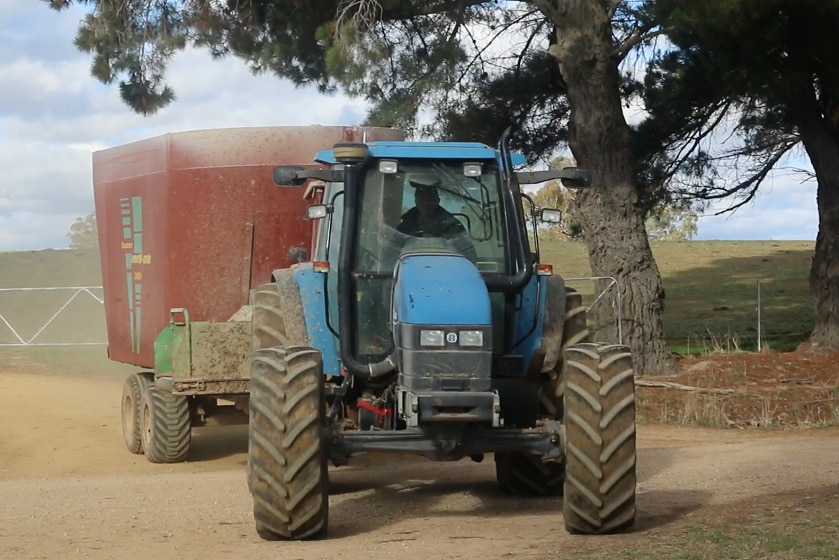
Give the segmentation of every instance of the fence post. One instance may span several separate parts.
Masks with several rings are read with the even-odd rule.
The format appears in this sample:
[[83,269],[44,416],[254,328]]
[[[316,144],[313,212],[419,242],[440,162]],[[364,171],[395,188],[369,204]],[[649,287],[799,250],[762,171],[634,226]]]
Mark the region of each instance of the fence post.
[[758,352],[762,351],[762,330],[761,323],[762,325],[761,316],[761,284],[759,280],[756,282],[757,292],[757,348]]

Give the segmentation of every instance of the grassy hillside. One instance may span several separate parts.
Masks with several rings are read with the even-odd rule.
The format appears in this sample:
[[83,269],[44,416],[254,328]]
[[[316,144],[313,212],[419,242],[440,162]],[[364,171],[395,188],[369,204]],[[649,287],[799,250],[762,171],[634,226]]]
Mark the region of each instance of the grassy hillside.
[[96,286],[101,285],[100,265],[98,252],[94,250],[44,250],[40,251],[0,252],[0,288],[72,286]]
[[[812,328],[813,310],[808,288],[808,272],[813,249],[813,242],[660,242],[652,246],[661,271],[667,296],[664,320],[667,338],[678,352],[695,351],[715,345],[723,346],[737,344],[742,348],[753,348],[756,340],[757,320],[757,282],[761,283],[763,337],[772,349],[787,349],[804,340]],[[101,284],[98,254],[93,251],[39,251],[0,253],[0,288],[64,286],[97,286]],[[27,339],[66,300],[69,294],[51,293],[26,294],[0,292],[0,312],[22,330],[21,335]],[[88,298],[77,298],[48,330],[39,335],[39,341],[105,339],[101,305]],[[566,278],[590,276],[584,245],[571,242],[547,242],[542,246],[543,260],[552,264]],[[569,283],[586,295],[590,303],[594,287],[589,280]],[[15,341],[0,321],[0,343]],[[615,297],[613,292],[603,298]]]
[[[814,318],[812,300],[809,294],[808,277],[813,248],[813,242],[733,241],[693,242],[659,242],[653,244],[653,251],[661,272],[666,293],[664,324],[667,340],[680,351],[696,351],[697,347],[719,345],[724,347],[739,344],[741,348],[755,348],[757,334],[757,282],[761,285],[762,338],[774,349],[790,349],[805,339],[812,328]],[[564,277],[581,277],[590,275],[585,246],[571,242],[549,242],[542,246],[543,260],[554,265]],[[571,283],[585,294],[593,294],[591,282]]]
[[[29,340],[36,335],[36,342],[79,342],[104,340],[104,328],[102,306],[96,299],[102,297],[101,289],[80,293],[73,289],[65,290],[20,291],[16,288],[101,287],[99,258],[97,251],[50,251],[0,253],[0,313],[22,339]],[[7,325],[0,319],[0,343],[17,342],[16,338]],[[42,332],[37,332],[66,304],[64,308]]]

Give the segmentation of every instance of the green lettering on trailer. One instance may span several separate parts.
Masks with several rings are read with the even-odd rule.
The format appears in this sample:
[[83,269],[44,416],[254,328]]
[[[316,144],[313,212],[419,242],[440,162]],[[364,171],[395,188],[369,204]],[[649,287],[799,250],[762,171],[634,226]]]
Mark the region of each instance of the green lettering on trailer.
[[142,272],[136,265],[149,264],[151,260],[149,255],[143,255],[143,227],[142,196],[120,198],[121,221],[123,233],[121,246],[125,253],[126,281],[126,300],[128,308],[129,333],[132,351],[136,354],[141,352],[142,328],[141,314],[142,300]]

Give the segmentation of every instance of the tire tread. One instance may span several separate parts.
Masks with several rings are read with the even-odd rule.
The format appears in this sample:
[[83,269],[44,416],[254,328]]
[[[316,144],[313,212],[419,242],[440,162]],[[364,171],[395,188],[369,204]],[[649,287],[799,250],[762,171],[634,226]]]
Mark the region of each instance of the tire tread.
[[565,351],[565,375],[569,389],[565,395],[566,441],[566,475],[564,505],[565,526],[571,533],[590,534],[614,533],[631,527],[635,518],[636,468],[636,439],[634,393],[635,389],[631,355],[626,347],[617,345],[582,344],[568,347]]

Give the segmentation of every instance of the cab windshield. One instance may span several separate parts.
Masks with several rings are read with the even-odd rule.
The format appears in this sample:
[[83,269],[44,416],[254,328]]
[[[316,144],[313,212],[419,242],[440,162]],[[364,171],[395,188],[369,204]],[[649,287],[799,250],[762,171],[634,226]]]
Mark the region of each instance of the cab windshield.
[[358,241],[354,271],[362,274],[391,275],[399,257],[406,252],[456,252],[471,260],[483,275],[509,274],[505,226],[498,173],[493,161],[480,167],[472,163],[472,176],[464,175],[464,161],[413,161],[398,161],[398,173],[382,173],[375,164],[366,174],[360,198]]
[[[353,276],[356,294],[355,303],[356,328],[354,344],[360,359],[374,361],[382,358],[392,345],[389,321],[389,301],[392,288],[394,267],[401,256],[409,252],[457,252],[472,261],[484,277],[510,275],[510,259],[508,253],[503,200],[498,170],[493,161],[477,166],[471,161],[471,176],[464,174],[465,161],[412,161],[399,161],[397,173],[382,173],[377,161],[368,169],[360,192],[359,215]],[[498,300],[498,309],[503,309],[503,296],[494,293]]]

